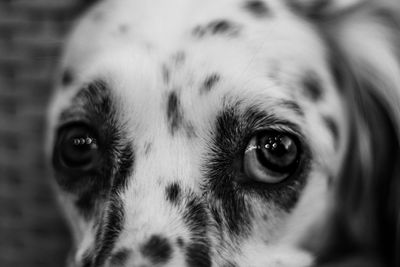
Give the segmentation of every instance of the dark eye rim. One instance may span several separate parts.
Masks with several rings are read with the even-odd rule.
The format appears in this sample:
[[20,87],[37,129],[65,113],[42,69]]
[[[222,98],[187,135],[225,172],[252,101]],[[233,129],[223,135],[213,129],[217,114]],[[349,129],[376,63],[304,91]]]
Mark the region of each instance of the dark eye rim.
[[240,162],[244,162],[245,151],[248,143],[253,138],[267,132],[275,132],[292,137],[298,149],[298,155],[294,163],[291,167],[292,169],[287,177],[281,181],[276,183],[267,183],[248,178],[244,172],[244,166],[242,165],[240,169],[241,175],[243,176],[240,182],[238,182],[240,189],[247,191],[265,191],[266,189],[271,190],[281,190],[289,186],[298,182],[302,183],[305,178],[307,172],[310,167],[310,163],[312,158],[311,151],[303,134],[299,130],[283,125],[274,125],[274,126],[258,129],[253,131],[244,138],[243,146],[241,150],[241,157]]
[[85,174],[96,173],[96,168],[98,164],[93,165],[89,166],[89,165],[77,167],[73,167],[69,166],[63,162],[62,163],[61,156],[61,151],[60,147],[62,143],[62,137],[67,133],[63,133],[69,129],[78,128],[85,128],[93,135],[96,140],[97,145],[99,148],[99,153],[101,153],[102,142],[101,137],[98,132],[96,128],[90,123],[86,121],[75,121],[73,122],[69,122],[62,125],[58,127],[55,134],[54,139],[52,158],[52,162],[53,166],[56,170],[74,174]]

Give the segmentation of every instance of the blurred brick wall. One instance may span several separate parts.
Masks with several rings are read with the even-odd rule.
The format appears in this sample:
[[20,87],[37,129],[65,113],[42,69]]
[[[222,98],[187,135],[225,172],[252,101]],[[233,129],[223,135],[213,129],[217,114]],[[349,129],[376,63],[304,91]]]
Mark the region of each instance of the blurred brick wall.
[[9,267],[64,266],[66,252],[69,246],[69,238],[65,226],[50,190],[44,164],[43,141],[45,122],[45,110],[50,94],[56,64],[63,38],[74,19],[90,1],[78,0],[0,0],[0,267]]

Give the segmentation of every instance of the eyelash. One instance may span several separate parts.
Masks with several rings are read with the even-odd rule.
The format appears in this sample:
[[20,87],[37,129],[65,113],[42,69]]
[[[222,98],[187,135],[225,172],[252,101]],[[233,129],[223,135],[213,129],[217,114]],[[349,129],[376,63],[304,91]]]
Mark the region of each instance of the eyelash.
[[[284,133],[289,134],[295,137],[299,140],[302,145],[306,142],[303,141],[305,140],[304,136],[301,131],[300,131],[298,126],[290,122],[284,121],[277,121],[273,123],[272,125],[270,121],[268,122],[258,122],[254,123],[255,127],[250,127],[251,129],[246,130],[246,133],[244,138],[243,139],[243,143],[247,144],[251,139],[253,136],[259,133],[266,131],[275,131]],[[245,149],[246,148],[242,149],[244,151]]]

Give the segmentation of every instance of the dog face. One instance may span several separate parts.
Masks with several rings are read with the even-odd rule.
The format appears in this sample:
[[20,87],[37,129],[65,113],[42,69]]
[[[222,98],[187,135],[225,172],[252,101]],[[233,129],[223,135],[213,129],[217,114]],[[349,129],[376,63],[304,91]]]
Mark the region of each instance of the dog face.
[[333,182],[342,166],[349,140],[349,111],[341,82],[333,63],[332,52],[319,28],[299,12],[308,4],[280,1],[175,1],[103,1],[90,10],[77,25],[68,42],[62,63],[63,73],[52,101],[49,116],[49,140],[48,145],[59,195],[74,236],[75,249],[70,266],[308,266],[313,258],[299,246],[312,227],[325,213],[330,196],[328,184]]

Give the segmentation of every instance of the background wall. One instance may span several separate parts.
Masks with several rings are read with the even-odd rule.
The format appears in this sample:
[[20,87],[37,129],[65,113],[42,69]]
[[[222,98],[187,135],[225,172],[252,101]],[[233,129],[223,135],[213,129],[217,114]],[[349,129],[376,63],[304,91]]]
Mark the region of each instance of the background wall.
[[13,267],[64,266],[66,254],[70,243],[66,228],[49,187],[49,178],[46,174],[43,149],[46,104],[49,98],[56,64],[63,38],[71,23],[82,10],[93,1],[75,0],[0,0],[0,267]]

